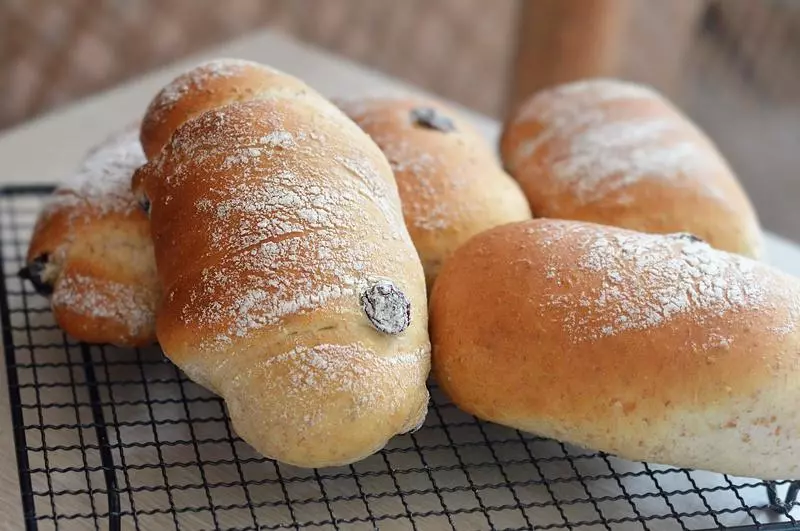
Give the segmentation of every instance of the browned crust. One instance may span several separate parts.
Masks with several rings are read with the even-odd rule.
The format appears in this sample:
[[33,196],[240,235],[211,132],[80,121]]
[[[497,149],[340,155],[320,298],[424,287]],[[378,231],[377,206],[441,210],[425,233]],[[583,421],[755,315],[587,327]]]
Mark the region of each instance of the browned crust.
[[176,129],[191,118],[209,109],[218,108],[230,103],[254,99],[279,83],[287,93],[294,92],[300,95],[307,89],[304,83],[293,79],[288,79],[281,73],[250,61],[222,59],[208,62],[188,71],[174,80],[156,95],[149,105],[142,121],[140,138],[147,160],[155,158],[168,141]]
[[[143,346],[155,342],[154,314],[160,291],[158,287],[147,215],[126,188],[124,181],[134,171],[128,167],[137,162],[134,149],[136,129],[130,127],[121,131],[89,152],[78,174],[55,191],[40,214],[29,243],[26,260],[29,268],[37,261],[47,262],[47,282],[52,288],[51,304],[55,320],[63,330],[79,340],[91,343],[107,343],[123,346]],[[100,183],[93,179],[109,179]]]
[[[428,397],[425,382],[429,367],[426,294],[422,267],[403,222],[396,185],[386,159],[370,138],[331,104],[297,80],[254,63],[222,62],[191,71],[161,92],[145,118],[141,138],[153,158],[133,176],[134,193],[150,198],[151,230],[164,298],[157,314],[157,334],[166,355],[196,381],[225,398],[236,431],[263,455],[301,466],[325,466],[349,463],[380,449],[392,435],[413,429],[424,418]],[[361,294],[378,279],[390,281],[410,301],[410,325],[388,334],[373,325],[361,304]],[[176,100],[170,95],[188,79],[192,83]],[[174,112],[159,111],[165,93]]]
[[[756,415],[758,410],[738,409],[738,401],[762,401],[765,419],[785,409],[775,401],[793,401],[782,389],[800,373],[800,335],[796,328],[800,299],[800,285],[796,280],[759,263],[751,262],[755,290],[763,290],[765,302],[748,310],[729,311],[720,315],[699,308],[645,329],[631,329],[584,341],[575,340],[577,335],[598,335],[599,330],[570,329],[565,323],[585,315],[581,305],[559,306],[548,303],[561,294],[595,294],[609,271],[588,271],[575,265],[579,258],[572,237],[550,242],[554,227],[586,225],[578,222],[537,220],[499,227],[479,235],[460,248],[442,270],[431,296],[431,321],[434,373],[438,382],[459,407],[482,418],[638,459],[658,459],[660,455],[642,452],[636,445],[669,446],[683,434],[688,447],[696,433],[681,430],[678,420],[695,414],[707,417],[699,431],[736,427],[738,416]],[[632,232],[596,225],[599,235],[612,239]],[[719,251],[716,258],[726,263],[744,259]],[[676,240],[664,237],[663,245],[678,250]],[[708,344],[715,334],[725,338],[726,344]],[[798,432],[788,415],[783,429]],[[653,308],[665,304],[652,296]],[[639,288],[633,283],[627,288],[632,295]],[[713,455],[701,466],[714,461]]]
[[[144,346],[155,342],[154,321],[138,326],[133,324],[138,317],[124,314],[123,309],[128,308],[153,314],[159,293],[147,218],[137,207],[126,212],[102,212],[90,205],[80,205],[55,211],[40,219],[29,246],[27,257],[29,263],[39,257],[48,256],[59,271],[54,287],[53,315],[60,327],[74,338],[90,343],[107,343],[123,346]],[[84,295],[107,303],[112,315],[94,314],[89,307],[59,303],[59,292],[72,281],[84,281],[91,278],[91,285],[85,286]],[[114,286],[136,294],[135,301],[116,301],[121,296]]]
[[[430,287],[444,261],[456,248],[470,237],[489,228],[506,223],[530,218],[530,209],[519,187],[501,168],[496,156],[479,133],[451,108],[429,98],[373,98],[337,102],[339,107],[363,129],[381,148],[392,166],[397,183],[407,227],[422,260]],[[432,110],[435,117],[447,126],[442,130],[419,123],[413,113]]]
[[[710,139],[668,101],[648,88],[613,80],[589,80],[540,91],[524,103],[503,129],[500,145],[504,165],[524,190],[535,216],[595,222],[653,233],[692,232],[717,248],[753,257],[760,256],[762,245],[760,229],[755,211],[733,172]],[[681,171],[679,165],[665,160],[657,171],[596,199],[582,200],[575,186],[568,185],[556,176],[555,165],[574,156],[575,142],[582,135],[611,125],[634,126],[648,122],[670,126],[650,140],[641,135],[597,153],[602,158],[613,157],[634,160],[639,147],[667,150],[670,146],[693,147],[704,153],[702,163],[694,170]],[[586,178],[597,176],[603,165],[595,164],[586,173]],[[633,96],[607,97],[612,90],[629,91]],[[539,139],[539,147],[532,153],[527,152],[525,145]],[[625,172],[608,175],[607,181],[626,177]],[[680,173],[680,178],[664,178],[671,173]],[[581,84],[590,88],[586,90],[571,90]],[[602,116],[599,120],[590,120],[593,115]],[[713,194],[704,192],[710,188],[715,189]]]

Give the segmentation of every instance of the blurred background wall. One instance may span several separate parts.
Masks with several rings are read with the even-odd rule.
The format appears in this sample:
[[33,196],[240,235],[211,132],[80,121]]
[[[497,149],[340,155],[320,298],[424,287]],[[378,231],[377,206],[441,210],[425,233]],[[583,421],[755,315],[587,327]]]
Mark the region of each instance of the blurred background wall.
[[0,129],[10,127],[73,100],[118,84],[133,76],[215,44],[270,27],[401,78],[501,120],[519,100],[544,85],[590,75],[611,75],[652,84],[672,98],[715,139],[745,183],[767,228],[800,240],[800,208],[794,208],[800,187],[800,0],[229,0],[0,0]]

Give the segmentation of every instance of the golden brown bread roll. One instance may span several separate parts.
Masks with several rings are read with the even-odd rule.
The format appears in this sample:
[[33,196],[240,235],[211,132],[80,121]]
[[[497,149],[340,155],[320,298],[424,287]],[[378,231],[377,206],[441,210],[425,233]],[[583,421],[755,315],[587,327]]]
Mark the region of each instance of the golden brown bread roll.
[[130,180],[134,170],[145,161],[138,139],[138,127],[130,127],[94,149],[86,158],[78,171],[57,188],[38,218],[28,250],[26,264],[20,275],[30,280],[40,293],[51,296],[51,304],[56,321],[67,333],[82,341],[93,343],[109,343],[121,346],[141,346],[155,341],[155,309],[159,295],[153,250],[146,213],[130,190]]
[[316,467],[350,463],[381,449],[390,437],[419,427],[427,411],[430,344],[427,333],[427,305],[423,269],[403,222],[396,186],[389,165],[376,145],[335,106],[294,78],[252,62],[217,61],[200,66],[175,80],[158,95],[143,123],[142,140],[157,156],[134,175],[134,188],[151,202],[151,226],[164,300],[157,312],[157,335],[166,355],[194,380],[224,397],[236,432],[262,454],[297,466]]
[[480,135],[451,109],[438,103],[419,98],[373,98],[336,102],[381,148],[391,164],[397,183],[407,227],[422,261],[428,284],[432,284],[444,259],[471,236],[494,226],[531,218],[530,209],[519,187],[502,169],[496,156]]
[[435,378],[458,406],[483,419],[627,458],[769,479],[800,478],[800,414],[794,404],[800,396],[800,281],[753,260],[714,249],[687,234],[655,235],[581,222],[536,219],[493,229],[471,239],[448,260],[440,273],[431,298],[431,329]]
[[507,170],[522,185],[535,217],[581,220],[655,233],[687,232],[697,235],[716,248],[758,258],[762,247],[762,236],[754,209],[730,168],[710,139],[673,105],[650,88],[616,80],[596,79],[566,84],[534,94],[505,126],[501,140],[502,157]]

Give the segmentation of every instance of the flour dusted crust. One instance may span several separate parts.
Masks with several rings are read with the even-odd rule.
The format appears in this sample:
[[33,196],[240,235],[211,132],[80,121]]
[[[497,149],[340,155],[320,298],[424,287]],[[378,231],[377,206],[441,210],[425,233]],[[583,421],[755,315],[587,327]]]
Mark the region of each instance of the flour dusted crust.
[[430,355],[424,273],[403,221],[397,190],[388,162],[371,139],[334,106],[298,80],[255,63],[221,60],[199,66],[167,86],[155,99],[143,121],[142,143],[155,157],[133,177],[134,192],[151,203],[151,226],[164,300],[157,313],[157,334],[165,354],[193,379],[224,397],[237,433],[262,454],[294,465],[312,467],[347,464],[381,449],[390,437],[416,428],[424,420],[429,396],[425,385]]
[[137,167],[144,163],[144,156],[138,140],[138,127],[129,127],[95,148],[87,156],[78,171],[63,182],[45,205],[37,221],[27,255],[27,265],[22,274],[31,280],[40,292],[51,296],[51,304],[56,321],[69,334],[80,340],[92,343],[108,343],[124,346],[141,346],[155,341],[155,308],[159,294],[147,217],[130,190],[130,178]]
[[715,249],[686,235],[655,235],[581,222],[536,220],[493,229],[473,238],[456,252],[441,271],[431,297],[431,328],[436,379],[457,405],[469,412],[491,421],[628,458],[768,479],[800,478],[800,414],[794,404],[800,395],[800,282],[761,263]]
[[727,163],[709,138],[675,107],[652,89],[631,83],[607,79],[593,79],[566,84],[538,92],[525,102],[504,128],[501,143],[502,158],[507,169],[523,188],[536,217],[582,220],[653,233],[689,232],[698,236],[716,248],[758,258],[762,248],[762,236],[754,209]]
[[432,284],[442,263],[456,248],[470,237],[484,230],[501,224],[530,218],[530,208],[518,185],[502,170],[496,156],[479,134],[453,110],[439,103],[424,98],[369,98],[336,102],[380,147],[391,164],[397,182],[406,224],[423,263],[428,283]]
[[[140,137],[144,152],[149,160],[155,158],[163,147],[169,142],[171,134],[185,122],[209,109],[252,99],[284,98],[293,96],[302,97],[308,89],[304,83],[294,78],[286,79],[282,73],[263,65],[259,65],[261,71],[259,76],[251,76],[254,65],[252,61],[228,58],[222,58],[203,63],[179,76],[160,91],[149,104],[142,122]],[[275,86],[277,79],[281,81],[280,89]]]

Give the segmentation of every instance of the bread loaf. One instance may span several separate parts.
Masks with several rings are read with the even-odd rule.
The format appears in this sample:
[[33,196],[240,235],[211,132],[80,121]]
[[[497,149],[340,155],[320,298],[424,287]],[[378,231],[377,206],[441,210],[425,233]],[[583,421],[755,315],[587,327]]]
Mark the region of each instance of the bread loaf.
[[263,455],[298,466],[313,467],[347,464],[381,449],[390,437],[419,427],[427,411],[430,344],[427,333],[427,306],[423,269],[403,222],[396,186],[388,162],[370,138],[333,105],[298,80],[259,64],[221,59],[198,67],[178,78],[157,95],[143,121],[142,143],[155,157],[135,174],[133,188],[151,203],[151,226],[164,300],[157,312],[157,335],[166,355],[192,379],[224,397],[235,431]]
[[78,171],[57,188],[39,215],[28,250],[25,268],[20,272],[41,293],[51,297],[51,304],[56,322],[69,334],[79,340],[91,343],[109,343],[121,346],[141,346],[155,341],[155,309],[159,295],[153,250],[146,213],[130,190],[130,179],[135,169],[145,161],[138,139],[138,125],[118,133],[89,153]]
[[390,162],[397,182],[406,224],[422,261],[429,287],[433,281],[444,259],[471,236],[494,226],[531,218],[530,209],[519,187],[502,169],[496,156],[479,133],[446,106],[421,98],[371,98],[370,99],[336,102],[380,147]]
[[758,258],[762,248],[761,233],[754,209],[731,169],[710,139],[674,106],[651,88],[614,80],[597,79],[566,84],[534,94],[505,126],[501,141],[502,158],[507,169],[521,184],[536,217],[582,220],[652,233],[690,232],[708,242],[712,247]]
[[457,405],[475,416],[519,429],[628,458],[767,479],[797,479],[800,475],[800,413],[794,404],[800,397],[800,282],[761,263],[712,248],[688,234],[654,235],[582,222],[537,220],[495,228],[471,239],[448,260],[439,275],[431,297],[431,329],[435,378]]

